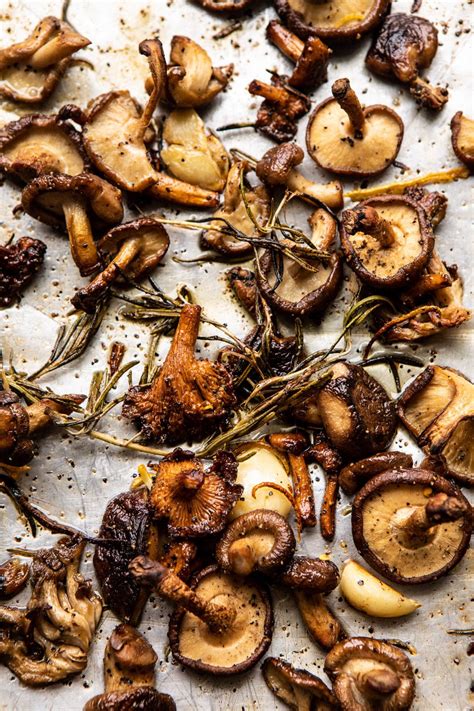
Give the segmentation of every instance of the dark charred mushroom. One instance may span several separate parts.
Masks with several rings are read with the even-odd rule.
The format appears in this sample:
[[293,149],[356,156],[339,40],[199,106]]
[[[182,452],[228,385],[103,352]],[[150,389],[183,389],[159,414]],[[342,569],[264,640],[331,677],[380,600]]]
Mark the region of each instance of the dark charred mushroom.
[[28,580],[30,571],[28,564],[23,562],[18,558],[10,557],[9,559],[0,564],[0,599],[10,599],[19,593],[25,586]]
[[89,45],[90,41],[76,32],[66,23],[55,17],[49,16],[41,20],[26,39],[0,51],[0,96],[15,101],[31,104],[41,103],[51,95],[70,64],[72,55],[79,50]]
[[331,445],[326,436],[321,431],[314,435],[312,445],[303,453],[306,461],[317,463],[324,471],[326,476],[326,480],[324,494],[321,505],[320,524],[321,534],[325,540],[332,541],[334,537],[336,528],[336,509],[338,494],[338,474],[342,464],[341,458],[337,450]]
[[352,637],[337,644],[326,657],[324,669],[333,682],[333,691],[344,711],[405,711],[411,707],[415,693],[415,679],[412,667],[408,658],[400,649],[386,642],[372,638]]
[[451,124],[452,143],[454,151],[459,160],[465,164],[470,170],[474,170],[474,121],[463,114],[460,110],[452,117]]
[[123,224],[110,230],[98,243],[99,251],[103,256],[107,255],[110,261],[103,271],[94,278],[91,283],[77,292],[71,300],[75,307],[90,313],[94,312],[98,301],[106,294],[111,286],[124,275],[137,282],[152,272],[163,259],[169,247],[169,237],[164,227],[152,218],[145,217]]
[[312,639],[321,647],[325,650],[329,650],[341,639],[347,637],[341,624],[327,604],[324,596],[320,593],[314,590],[296,589],[294,595],[298,608],[304,623]]
[[282,79],[277,75],[272,75],[271,84],[267,84],[259,80],[253,80],[247,89],[251,95],[261,96],[264,100],[258,110],[255,126],[262,134],[279,143],[290,141],[297,133],[297,121],[310,110],[310,102],[308,98],[291,87],[287,87]]
[[270,643],[273,629],[273,613],[269,591],[260,583],[240,579],[222,572],[214,565],[199,571],[189,587],[170,571],[159,564],[142,557],[131,562],[131,571],[142,583],[152,585],[157,594],[179,606],[171,617],[168,635],[172,654],[176,661],[194,670],[218,676],[227,676],[242,673],[256,664],[267,650]]
[[22,237],[15,242],[0,246],[0,307],[7,307],[13,304],[21,295],[23,290],[32,280],[43,264],[46,249],[46,245],[40,240],[27,237]]
[[348,79],[339,79],[332,86],[333,98],[327,99],[317,106],[308,121],[306,140],[308,153],[318,166],[332,173],[353,177],[367,177],[377,175],[391,165],[398,154],[403,137],[404,129],[403,122],[395,111],[384,105],[374,105],[362,107]]
[[136,423],[145,439],[169,443],[179,443],[186,440],[201,439],[226,423],[235,402],[231,378],[225,367],[220,364],[206,360],[196,359],[194,351],[199,329],[201,309],[198,305],[187,304],[183,308],[168,355],[159,372],[150,385],[143,387],[134,387],[129,390],[124,401],[123,415]]
[[463,374],[449,368],[434,365],[426,368],[405,390],[398,402],[398,413],[401,420],[427,454],[435,456],[442,462],[448,474],[463,484],[471,487],[474,483],[474,386]]
[[438,45],[438,33],[436,28],[429,20],[411,14],[393,13],[386,18],[366,57],[366,63],[369,69],[376,74],[388,78],[394,78],[403,83],[409,85],[410,91],[418,103],[427,108],[440,111],[448,99],[448,92],[446,88],[431,86],[428,81],[422,79],[419,75],[422,70],[429,67],[437,51]]
[[229,270],[226,274],[229,285],[240,303],[250,315],[255,315],[256,309],[256,302],[258,294],[255,273],[248,269],[238,266]]
[[316,676],[305,670],[296,668],[282,659],[273,657],[267,657],[262,666],[262,674],[268,687],[286,706],[295,711],[306,711],[310,709],[317,711],[336,711],[338,704],[337,700],[328,687]]
[[203,8],[212,12],[230,14],[239,13],[250,8],[252,4],[254,4],[255,0],[196,0]]
[[472,530],[471,507],[459,489],[453,484],[429,471],[417,469],[387,471],[372,478],[357,494],[352,505],[352,531],[355,544],[360,553],[373,568],[392,581],[413,584],[431,582],[446,574],[459,563],[468,548]]
[[317,36],[311,36],[304,42],[296,35],[276,20],[272,20],[267,27],[266,36],[269,41],[276,45],[278,49],[297,65],[288,80],[289,85],[303,91],[310,91],[318,87],[327,80],[327,66],[332,52]]
[[124,711],[128,710],[153,711],[176,711],[176,706],[170,695],[159,693],[154,687],[155,666],[157,661],[157,656],[149,642],[135,629],[127,624],[120,624],[113,631],[108,641],[104,655],[104,678],[105,692],[92,698],[84,707],[84,711]]
[[341,487],[346,494],[350,496],[354,494],[369,480],[374,476],[388,470],[399,469],[407,469],[412,467],[413,461],[411,456],[398,451],[391,451],[372,455],[372,456],[352,463],[346,466],[340,471],[338,479]]
[[49,174],[40,176],[31,181],[22,191],[22,207],[29,215],[53,227],[62,227],[66,225],[72,257],[82,276],[88,276],[99,267],[99,257],[91,226],[90,218],[94,217],[104,223],[112,224],[120,222],[123,216],[121,192],[104,180],[90,173],[83,173],[75,176]]
[[173,538],[191,539],[203,537],[221,532],[225,526],[230,511],[242,492],[242,487],[235,483],[237,467],[234,457],[229,453],[221,452],[216,455],[212,466],[206,471],[202,461],[190,452],[178,449],[165,457],[155,467],[156,475],[151,494],[150,501],[154,516],[159,520],[166,521],[168,534]]

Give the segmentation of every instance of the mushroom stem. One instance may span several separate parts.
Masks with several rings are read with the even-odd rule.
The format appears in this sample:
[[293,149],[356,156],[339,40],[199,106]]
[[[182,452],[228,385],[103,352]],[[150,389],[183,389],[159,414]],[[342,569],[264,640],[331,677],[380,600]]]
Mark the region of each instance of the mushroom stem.
[[253,95],[258,95],[279,106],[285,107],[288,102],[288,91],[280,87],[267,84],[258,80],[253,80],[250,84],[248,88],[249,93]]
[[217,634],[221,634],[233,624],[236,616],[236,611],[234,607],[226,607],[205,600],[184,583],[175,573],[157,562],[143,556],[139,556],[130,562],[129,570],[140,581],[151,585],[161,597],[183,607],[189,612],[195,615],[205,623],[211,631]]
[[33,54],[28,61],[28,65],[32,68],[39,71],[58,64],[62,60],[70,56],[80,49],[90,44],[89,40],[75,32],[63,23],[61,30]]
[[250,575],[260,557],[254,546],[250,543],[248,539],[243,538],[236,541],[230,546],[228,554],[230,564],[233,571],[238,575],[245,576]]
[[304,456],[288,453],[288,458],[293,485],[294,492],[295,506],[298,523],[303,527],[314,527],[316,524],[316,517],[313,490],[310,474]]
[[401,520],[397,521],[397,526],[403,531],[412,539],[416,541],[418,537],[422,536],[433,527],[443,523],[455,521],[464,516],[467,510],[467,506],[464,501],[455,496],[449,496],[442,492],[437,493],[437,494],[430,496],[425,506],[417,506],[410,509],[403,509],[398,512],[401,516]]
[[356,678],[356,685],[363,694],[370,697],[381,698],[394,694],[400,686],[401,682],[397,674],[388,668],[384,669],[379,668],[371,670],[367,672],[358,674]]
[[416,284],[415,284],[400,296],[404,303],[415,303],[428,294],[451,285],[453,280],[452,279],[448,272],[444,273],[426,274],[420,277]]
[[342,186],[339,181],[333,181],[325,184],[315,183],[309,180],[295,169],[289,172],[287,182],[287,186],[291,191],[299,193],[301,198],[323,202],[332,209],[339,210],[343,204],[343,197]]
[[329,650],[340,640],[347,636],[341,624],[328,607],[322,594],[304,590],[294,590],[294,595],[300,612],[304,622],[312,638],[325,650]]
[[364,112],[356,94],[351,87],[348,79],[344,78],[335,81],[332,87],[332,93],[335,99],[348,116],[353,128],[354,132],[356,138],[362,138],[363,130],[365,122]]
[[338,478],[336,474],[332,474],[327,477],[323,500],[321,505],[320,524],[321,533],[324,539],[328,541],[332,541],[335,535],[336,517],[336,507],[338,491]]
[[99,258],[86,209],[79,199],[72,197],[63,203],[63,209],[70,245],[71,253],[74,261],[79,268],[81,276],[87,276],[94,272],[99,264]]
[[181,477],[180,484],[181,494],[185,496],[187,495],[193,496],[198,489],[202,486],[205,476],[203,469],[195,468],[195,469],[184,471]]
[[195,207],[212,208],[217,207],[219,203],[219,193],[212,191],[203,189],[198,186],[186,183],[168,175],[162,172],[157,172],[157,182],[146,192],[153,197],[182,205],[191,205]]
[[294,62],[296,63],[304,49],[304,42],[282,24],[276,20],[272,20],[269,24],[266,31],[267,37],[282,53]]
[[362,232],[370,235],[379,242],[380,246],[384,248],[390,247],[395,242],[395,233],[391,224],[380,216],[376,209],[367,205],[352,210],[348,210],[344,213],[343,218],[344,227],[349,234],[354,234],[357,232]]

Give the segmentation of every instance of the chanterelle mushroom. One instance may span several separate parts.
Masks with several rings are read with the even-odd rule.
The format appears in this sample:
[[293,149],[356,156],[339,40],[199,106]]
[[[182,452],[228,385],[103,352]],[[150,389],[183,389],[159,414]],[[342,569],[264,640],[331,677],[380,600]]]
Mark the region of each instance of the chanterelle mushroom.
[[11,306],[21,295],[23,288],[27,286],[42,266],[47,246],[40,240],[27,237],[22,237],[15,242],[0,246],[0,307]]
[[452,143],[454,151],[459,159],[472,170],[474,169],[474,121],[463,114],[460,110],[452,117],[451,124]]
[[324,669],[333,682],[333,690],[343,711],[406,711],[411,707],[415,693],[415,679],[412,667],[408,658],[401,650],[389,643],[371,638],[353,637],[337,643],[326,657]]
[[49,16],[42,19],[36,26],[29,37],[22,41],[0,51],[0,96],[16,101],[32,104],[40,103],[50,96],[69,66],[72,55],[80,49],[90,44],[90,40],[77,33],[66,23],[53,16]]
[[139,280],[150,274],[153,270],[163,259],[169,247],[169,237],[164,227],[157,221],[152,218],[144,217],[130,222],[124,223],[110,230],[98,243],[98,249],[102,256],[107,255],[110,260],[105,269],[92,280],[88,285],[77,292],[71,300],[74,306],[87,312],[93,313],[99,300],[104,296],[112,285],[124,275],[135,281]]
[[145,387],[135,387],[129,390],[124,402],[123,413],[125,417],[137,423],[145,439],[176,444],[187,440],[200,439],[222,426],[228,418],[235,401],[230,374],[222,365],[208,360],[200,360],[195,357],[194,351],[199,329],[201,307],[187,304],[183,307],[174,338],[164,364],[151,384]]
[[48,174],[37,177],[26,186],[22,193],[22,205],[25,212],[44,223],[56,227],[66,226],[72,257],[82,276],[88,276],[99,267],[99,257],[91,226],[90,217],[94,217],[104,223],[112,224],[120,222],[123,216],[121,192],[106,181],[90,173],[82,173],[74,176],[59,174]]
[[398,403],[398,413],[403,423],[427,453],[441,458],[449,473],[463,484],[470,486],[474,484],[474,384],[456,370],[435,365],[426,368],[406,389],[401,396]]
[[108,641],[104,655],[104,678],[105,692],[94,697],[85,704],[84,711],[125,711],[126,709],[140,711],[176,711],[176,706],[173,700],[169,695],[160,693],[155,689],[154,679],[157,656],[149,642],[134,628],[127,624],[120,624],[113,631]]
[[144,557],[137,557],[131,564],[131,572],[144,584],[152,585],[157,594],[179,606],[171,616],[168,635],[172,653],[176,661],[194,670],[218,676],[227,676],[241,673],[253,667],[268,649],[273,629],[273,614],[270,596],[266,588],[260,583],[240,579],[222,572],[214,565],[199,571],[189,587],[167,568]]
[[379,104],[362,107],[348,79],[344,78],[336,81],[332,86],[333,98],[328,98],[316,107],[309,119],[306,134],[307,150],[312,159],[322,168],[335,174],[353,177],[367,177],[379,174],[392,164],[398,154],[403,137],[404,129],[403,122],[396,112],[387,106]]
[[336,711],[338,704],[336,697],[330,690],[318,677],[303,669],[297,669],[283,659],[272,657],[267,657],[262,666],[262,673],[265,681],[270,690],[287,706],[294,711],[307,711],[311,709],[315,711]]
[[80,538],[63,538],[53,548],[39,550],[34,556],[31,571],[32,594],[26,608],[0,607],[0,657],[12,672],[27,686],[41,686],[53,683],[83,671],[86,666],[88,652],[102,612],[102,600],[92,589],[90,581],[85,580],[79,572],[79,566],[84,544]]
[[389,470],[372,478],[357,494],[352,505],[352,529],[354,542],[360,553],[372,567],[387,578],[395,582],[412,584],[430,582],[446,574],[461,560],[469,546],[472,526],[470,505],[457,486],[430,471],[420,469]]
[[255,126],[262,134],[279,143],[289,141],[297,134],[297,120],[307,113],[310,108],[310,102],[308,98],[294,89],[286,86],[282,78],[273,73],[270,85],[258,80],[253,80],[247,89],[251,95],[261,96],[264,100],[258,110]]
[[412,14],[394,13],[386,18],[366,56],[366,65],[375,73],[387,78],[394,77],[401,82],[409,85],[410,92],[422,106],[440,111],[448,99],[448,92],[446,88],[433,86],[419,76],[420,71],[428,67],[431,63],[437,51],[438,45],[438,33],[436,28],[429,20]]

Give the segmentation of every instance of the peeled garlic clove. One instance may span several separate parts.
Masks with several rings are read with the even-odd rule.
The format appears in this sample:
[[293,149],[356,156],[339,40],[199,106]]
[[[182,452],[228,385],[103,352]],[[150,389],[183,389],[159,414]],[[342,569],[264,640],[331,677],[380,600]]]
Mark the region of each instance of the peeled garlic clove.
[[405,616],[415,611],[421,605],[416,601],[406,597],[390,586],[385,583],[354,561],[350,560],[344,565],[340,581],[340,590],[347,601],[352,607],[372,616],[386,618]]

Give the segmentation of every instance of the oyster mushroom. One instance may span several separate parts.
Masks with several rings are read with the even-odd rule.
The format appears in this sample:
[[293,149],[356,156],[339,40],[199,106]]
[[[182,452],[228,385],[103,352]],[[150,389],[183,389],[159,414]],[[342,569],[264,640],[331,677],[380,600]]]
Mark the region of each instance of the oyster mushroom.
[[286,56],[295,63],[295,67],[288,81],[289,85],[303,91],[310,91],[318,87],[327,80],[327,66],[332,52],[317,36],[310,36],[304,42],[296,35],[276,20],[272,20],[267,27],[266,32],[267,39],[274,44]]
[[342,184],[338,181],[334,181],[324,184],[313,183],[296,170],[296,166],[303,162],[304,152],[296,143],[284,143],[279,146],[269,149],[256,164],[256,174],[266,184],[270,186],[283,186],[296,193],[304,200],[311,202],[324,202],[330,209],[339,210],[343,205]]
[[341,639],[345,638],[346,634],[342,625],[327,604],[324,595],[314,590],[296,589],[293,592],[301,617],[310,636],[322,649],[329,650]]
[[88,285],[77,292],[71,300],[74,306],[89,313],[94,313],[97,303],[108,291],[110,287],[124,274],[132,280],[137,281],[150,274],[163,259],[169,247],[169,237],[164,227],[152,218],[144,217],[130,222],[124,223],[110,230],[98,243],[98,249],[103,256],[108,255],[110,261],[103,271],[98,274]]
[[168,636],[173,656],[177,662],[194,670],[218,676],[226,676],[238,674],[248,670],[258,662],[270,645],[273,628],[273,614],[270,595],[265,586],[255,581],[243,580],[222,572],[215,566],[210,566],[197,573],[189,587],[164,566],[139,556],[131,564],[132,573],[144,584],[152,585],[157,594],[178,606],[170,620]]
[[327,99],[316,107],[309,119],[306,134],[307,151],[318,166],[332,173],[353,177],[368,177],[377,175],[390,166],[397,157],[403,137],[404,129],[403,122],[396,112],[387,106],[379,104],[362,107],[347,78],[336,80],[332,86],[333,98]]
[[333,690],[343,711],[397,711],[406,711],[411,707],[415,693],[415,679],[413,669],[407,656],[398,648],[386,642],[372,638],[352,637],[336,644],[326,657],[324,669],[333,682]]
[[410,92],[423,107],[440,111],[449,98],[447,89],[439,86],[434,87],[427,81],[419,76],[422,70],[429,67],[437,51],[438,45],[438,33],[436,28],[428,19],[411,14],[395,13],[387,16],[366,56],[366,65],[374,73],[386,78],[394,78],[403,83],[408,84]]
[[0,564],[0,599],[8,599],[13,597],[19,593],[25,587],[29,577],[30,571],[29,564],[22,562],[19,558],[11,557]]
[[261,96],[264,100],[258,110],[255,128],[269,138],[279,143],[290,141],[297,133],[297,121],[310,110],[310,101],[305,95],[286,85],[282,78],[273,73],[270,85],[258,80],[253,80],[247,88],[251,95]]
[[461,484],[472,486],[474,482],[474,385],[459,372],[449,368],[434,365],[429,366],[413,380],[400,397],[398,403],[398,414],[403,423],[427,454],[435,456],[440,459],[450,476],[456,478]]
[[127,624],[120,624],[113,631],[107,643],[104,655],[104,678],[105,692],[94,697],[85,704],[84,711],[118,711],[126,709],[140,709],[140,711],[176,711],[176,706],[173,700],[169,695],[158,692],[154,686],[155,668],[157,660],[157,656],[149,642],[134,628]]
[[451,129],[452,143],[454,151],[459,160],[472,170],[474,167],[474,121],[466,116],[459,110],[453,117],[450,125]]
[[364,284],[373,288],[394,290],[408,287],[417,280],[428,263],[433,251],[434,241],[432,229],[424,211],[417,202],[406,196],[384,195],[363,202],[342,214],[341,245],[347,262]]
[[337,699],[327,686],[316,676],[305,670],[295,668],[283,659],[272,657],[267,657],[262,666],[262,674],[267,685],[277,698],[294,711],[306,711],[311,708],[317,711],[335,711],[338,707]]
[[472,530],[471,507],[457,486],[431,472],[419,469],[387,471],[372,478],[357,494],[352,505],[352,530],[354,542],[361,555],[375,570],[394,582],[415,584],[433,581],[446,574],[459,563],[468,548]]
[[338,44],[345,41],[359,40],[362,36],[376,27],[382,20],[388,9],[390,4],[389,0],[352,0],[342,3],[331,0],[274,0],[275,9],[282,20],[291,30],[302,39],[306,39],[311,36],[316,36],[329,43]]
[[90,44],[89,40],[73,30],[68,24],[51,15],[42,19],[25,40],[0,50],[0,96],[14,101],[32,104],[39,104],[51,95],[70,64],[72,55],[79,50]]
[[99,257],[91,226],[90,218],[94,217],[105,223],[113,224],[120,222],[123,216],[121,192],[104,180],[90,173],[82,173],[73,177],[61,174],[48,174],[37,177],[24,188],[21,201],[24,210],[33,217],[53,227],[61,227],[65,224],[67,229],[72,257],[82,276],[88,276],[99,267]]
[[32,280],[43,264],[46,249],[46,245],[40,240],[25,236],[12,243],[5,245],[0,245],[0,307],[7,307],[11,305],[20,297],[23,290]]
[[398,469],[407,469],[412,467],[413,463],[412,456],[398,451],[391,451],[389,452],[382,452],[349,464],[340,470],[338,478],[340,486],[347,495],[353,495],[369,480],[374,476],[387,470]]
[[[215,212],[211,221],[212,228],[202,233],[200,243],[203,248],[209,248],[230,256],[245,256],[253,252],[252,245],[232,235],[228,227],[228,223],[242,234],[255,239],[262,235],[256,224],[263,228],[268,222],[270,215],[270,197],[266,189],[262,184],[252,188],[244,183],[245,201],[242,195],[241,184],[241,176],[250,170],[245,162],[237,161],[231,167],[227,175],[223,205]],[[247,210],[251,211],[254,220],[250,218]]]
[[230,453],[222,452],[217,454],[211,467],[206,471],[202,461],[191,452],[178,449],[163,458],[155,468],[156,475],[150,497],[150,504],[155,518],[166,522],[168,535],[174,539],[194,539],[218,533],[225,527],[229,512],[242,492],[242,487],[235,483],[237,467],[234,457]]
[[235,403],[231,377],[222,364],[195,358],[194,351],[199,329],[201,309],[198,305],[185,304],[182,310],[172,343],[165,361],[152,383],[144,387],[137,386],[130,389],[125,398],[122,415],[136,423],[145,439],[169,443],[179,443],[185,440],[201,439],[225,424]]

